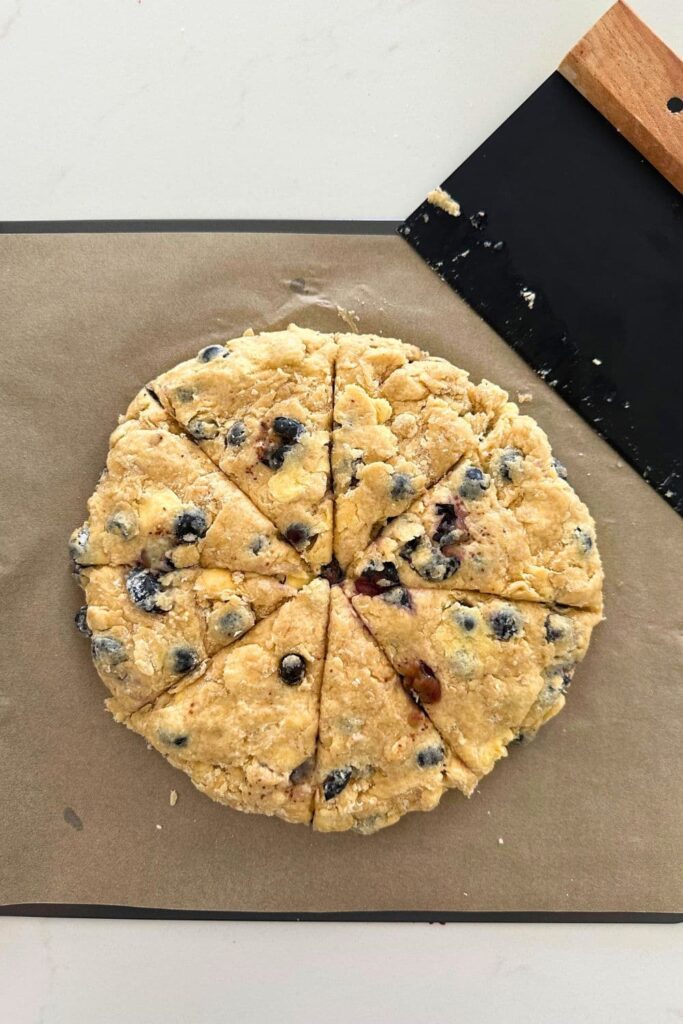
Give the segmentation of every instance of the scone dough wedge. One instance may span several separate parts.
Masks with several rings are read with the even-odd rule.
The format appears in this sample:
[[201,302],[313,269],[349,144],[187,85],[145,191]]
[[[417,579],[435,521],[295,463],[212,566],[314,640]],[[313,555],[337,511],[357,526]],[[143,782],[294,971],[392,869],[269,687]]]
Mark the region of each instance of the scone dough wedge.
[[130,715],[113,698],[108,704],[113,713],[168,758],[170,763],[186,772],[198,788],[208,796],[241,811],[275,815],[292,822],[310,823],[312,817],[314,761],[329,605],[329,586],[325,580],[314,580],[231,647],[215,656],[202,676],[177,690],[162,695],[154,704]]
[[193,569],[159,573],[142,568],[104,567],[82,569],[78,578],[84,591],[86,603],[78,614],[79,628],[90,638],[93,661],[101,679],[123,708],[132,711],[153,700],[165,690],[202,670],[208,657],[233,643],[255,624],[297,593],[296,587],[275,577],[233,573],[223,569]]
[[398,340],[358,335],[340,335],[335,381],[335,401],[332,457],[335,497],[335,555],[344,569],[391,517],[401,513],[460,459],[492,425],[507,399],[506,392],[487,382],[472,384],[467,373],[444,360],[428,356]]
[[463,591],[413,590],[395,586],[380,596],[355,595],[351,602],[411,692],[415,695],[453,752],[479,777],[487,774],[512,740],[535,731],[553,707],[559,709],[577,662],[584,656],[593,626],[599,621],[599,614],[567,608],[552,610],[533,602],[514,602]]
[[228,480],[186,435],[171,431],[168,419],[150,402],[139,417],[124,420],[112,434],[106,467],[88,504],[88,519],[71,537],[70,552],[77,565],[142,565],[162,572],[199,564],[267,575],[291,575],[306,580],[311,574],[295,551],[279,537],[274,526],[239,488]]
[[332,502],[329,466],[329,435],[332,413],[332,379],[336,345],[334,337],[292,326],[285,331],[242,337],[204,348],[196,358],[179,365],[156,379],[151,386],[163,405],[221,470],[253,500],[316,573],[332,559]]
[[319,738],[317,751],[314,829],[326,833],[351,829],[368,834],[395,823],[407,812],[433,810],[448,785],[458,784],[469,794],[477,779],[447,748],[425,714],[402,688],[400,678],[361,622],[340,587],[332,589],[327,653],[321,695]]
[[595,525],[586,507],[566,481],[564,469],[554,458],[546,435],[531,417],[519,415],[515,406],[509,405],[481,444],[405,512],[389,524],[375,542],[357,558],[351,573],[370,587],[376,575],[394,574],[405,586],[421,588],[468,589],[517,599],[566,604],[600,610],[603,573],[595,539]]

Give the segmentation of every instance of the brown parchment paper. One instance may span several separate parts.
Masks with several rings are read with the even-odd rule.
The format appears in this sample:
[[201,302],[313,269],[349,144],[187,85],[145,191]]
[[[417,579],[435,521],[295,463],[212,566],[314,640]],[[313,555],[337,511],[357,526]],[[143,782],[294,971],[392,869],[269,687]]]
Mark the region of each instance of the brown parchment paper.
[[[2,461],[0,740],[0,902],[98,903],[232,912],[439,911],[682,912],[683,906],[681,602],[683,526],[673,511],[396,237],[241,234],[98,234],[0,237],[0,298]],[[528,409],[545,427],[574,484],[595,514],[607,576],[606,617],[570,690],[567,708],[530,746],[513,749],[470,801],[450,793],[432,814],[413,814],[371,838],[348,834],[325,836],[268,818],[241,815],[211,802],[103,710],[104,692],[72,620],[81,596],[70,576],[65,545],[104,464],[109,432],[137,389],[157,372],[191,355],[214,338],[296,322],[326,330],[343,328],[336,307],[357,311],[359,329],[400,336],[510,389],[534,394]],[[180,794],[176,807],[168,804],[171,788]]]

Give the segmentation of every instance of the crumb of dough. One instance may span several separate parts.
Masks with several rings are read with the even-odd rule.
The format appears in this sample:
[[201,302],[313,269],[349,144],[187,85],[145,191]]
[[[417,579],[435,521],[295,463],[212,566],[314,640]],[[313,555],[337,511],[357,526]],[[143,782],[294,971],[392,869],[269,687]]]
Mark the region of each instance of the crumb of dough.
[[533,400],[533,396],[531,392],[519,392],[517,398],[518,404],[523,404],[531,402]]
[[452,216],[457,217],[461,215],[461,211],[460,204],[449,195],[446,191],[439,187],[429,192],[426,198],[429,203],[441,209],[445,212]]
[[500,845],[504,845],[504,841],[503,837],[499,837],[498,840],[498,844]]
[[524,286],[520,291],[520,295],[524,300],[531,311],[534,307],[536,297],[536,293],[532,290]]
[[602,364],[602,360],[596,357],[592,359],[593,364],[597,366],[601,366]]
[[169,803],[172,807],[176,805],[178,798],[178,792],[174,789],[170,791]]
[[336,310],[339,317],[353,333],[358,333],[358,329],[357,324],[359,323],[360,319],[354,310],[347,310],[337,304]]

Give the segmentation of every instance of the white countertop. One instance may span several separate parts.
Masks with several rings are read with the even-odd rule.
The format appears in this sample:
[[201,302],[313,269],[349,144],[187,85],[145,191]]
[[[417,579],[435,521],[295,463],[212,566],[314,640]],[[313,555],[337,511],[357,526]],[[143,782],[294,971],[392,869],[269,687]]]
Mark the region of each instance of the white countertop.
[[[228,0],[0,0],[0,221],[114,218],[244,218],[401,219],[551,73],[565,52],[602,12],[607,0]],[[337,924],[41,920],[1,918],[0,928],[0,1019],[11,1024],[114,1024],[194,1024],[217,1021],[443,1021],[653,1023],[683,1019],[683,929],[673,925]],[[683,11],[680,0],[633,0],[639,14],[675,48],[683,51]]]

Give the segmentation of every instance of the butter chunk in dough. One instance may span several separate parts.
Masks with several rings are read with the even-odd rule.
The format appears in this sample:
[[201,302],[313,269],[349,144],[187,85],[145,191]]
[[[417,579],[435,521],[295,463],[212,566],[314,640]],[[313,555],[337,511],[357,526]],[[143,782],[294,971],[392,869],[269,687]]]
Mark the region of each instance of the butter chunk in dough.
[[388,520],[408,508],[416,498],[443,475],[489,429],[507,400],[507,393],[486,381],[474,386],[466,372],[441,359],[429,357],[397,340],[372,336],[340,335],[335,382],[335,401],[332,461],[336,505],[335,516],[335,555],[344,568]]
[[595,541],[595,525],[585,506],[557,471],[545,433],[528,417],[519,415],[514,406],[509,406],[478,449],[467,454],[457,466],[407,510],[388,525],[377,540],[356,560],[351,574],[372,583],[373,575],[390,565],[405,586],[469,589],[517,599],[552,602],[599,609],[601,605],[602,571]]
[[242,811],[275,815],[292,822],[310,823],[312,817],[314,761],[329,604],[329,587],[325,580],[315,580],[232,646],[214,657],[203,675],[176,693],[165,693],[152,706],[128,716],[114,699],[108,703],[114,715],[143,736],[175,766],[185,771],[200,790],[214,799]]
[[250,576],[221,569],[192,569],[161,574],[139,568],[95,567],[80,571],[80,581],[86,597],[85,627],[89,630],[94,664],[103,682],[124,708],[133,710],[155,699],[161,692],[196,673],[211,655],[231,644],[250,629],[258,619],[264,618],[297,593],[296,587],[272,577]]
[[281,533],[317,572],[332,559],[332,503],[329,466],[329,435],[332,411],[332,369],[337,346],[332,336],[291,326],[288,330],[229,340],[215,353],[202,350],[199,355],[162,375],[151,385],[160,400],[210,458],[232,479],[277,526]]
[[408,811],[428,811],[437,805],[447,785],[446,770],[449,761],[454,772],[474,784],[477,779],[449,752],[427,717],[403,690],[400,679],[357,616],[340,588],[332,590],[327,654],[321,695],[319,739],[317,756],[314,828],[319,831],[341,831],[351,828],[366,834],[393,824]]
[[528,716],[537,701],[549,708],[561,700],[572,677],[575,664],[584,657],[593,627],[599,620],[599,614],[568,609],[554,611],[534,602],[513,602],[463,591],[409,590],[395,586],[379,596],[356,595],[351,602],[407,686],[423,704],[432,721],[457,756],[479,777],[491,771],[497,759],[506,755],[506,746],[522,732],[533,732],[539,717],[540,704],[529,721]]
[[72,536],[70,546],[72,556],[78,565],[115,564],[141,564],[155,569],[168,570],[201,564],[269,575],[291,574],[308,579],[308,571],[294,549],[279,538],[273,525],[237,486],[233,485],[187,437],[172,432],[164,426],[148,427],[139,420],[124,421],[113,434],[105,471],[88,503],[88,519]]

